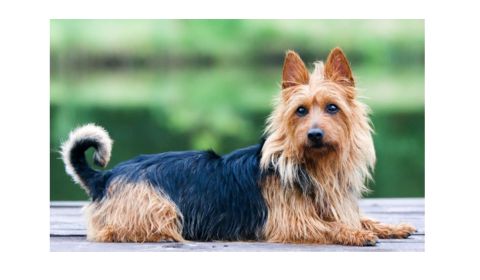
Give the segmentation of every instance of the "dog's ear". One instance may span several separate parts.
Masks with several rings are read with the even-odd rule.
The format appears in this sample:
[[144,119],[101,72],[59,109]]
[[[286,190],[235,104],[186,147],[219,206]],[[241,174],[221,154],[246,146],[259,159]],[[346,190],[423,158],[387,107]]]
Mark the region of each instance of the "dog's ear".
[[282,84],[282,90],[296,85],[308,84],[309,78],[309,73],[304,63],[300,57],[295,51],[289,50],[286,54],[283,67]]
[[330,80],[340,83],[347,86],[354,86],[355,84],[351,69],[348,61],[345,55],[341,49],[337,47],[332,50],[328,56],[324,70],[325,72],[325,77]]

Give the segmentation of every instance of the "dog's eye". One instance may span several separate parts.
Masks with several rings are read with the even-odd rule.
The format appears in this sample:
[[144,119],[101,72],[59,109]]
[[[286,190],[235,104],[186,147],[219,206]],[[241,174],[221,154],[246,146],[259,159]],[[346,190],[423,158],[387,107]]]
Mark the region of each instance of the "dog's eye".
[[339,107],[338,109],[337,105],[333,104],[328,104],[326,107],[326,111],[330,114],[334,114],[338,112],[339,111]]
[[308,110],[303,106],[301,106],[297,108],[296,113],[298,116],[302,117],[308,114]]

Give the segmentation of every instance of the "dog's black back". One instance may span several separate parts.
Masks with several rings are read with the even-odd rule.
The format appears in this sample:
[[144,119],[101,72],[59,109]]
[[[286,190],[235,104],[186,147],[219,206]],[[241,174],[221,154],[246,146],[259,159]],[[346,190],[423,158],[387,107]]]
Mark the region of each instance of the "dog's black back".
[[[103,194],[107,192],[110,184],[116,180],[121,180],[126,183],[136,183],[147,182],[169,198],[175,203],[183,216],[183,238],[190,240],[255,240],[261,238],[263,227],[267,217],[267,208],[260,189],[260,183],[261,177],[259,165],[261,148],[261,144],[234,151],[224,156],[220,156],[211,151],[200,151],[170,152],[152,155],[142,155],[118,165],[112,169],[104,173],[106,179]],[[98,195],[97,200],[103,197]]]

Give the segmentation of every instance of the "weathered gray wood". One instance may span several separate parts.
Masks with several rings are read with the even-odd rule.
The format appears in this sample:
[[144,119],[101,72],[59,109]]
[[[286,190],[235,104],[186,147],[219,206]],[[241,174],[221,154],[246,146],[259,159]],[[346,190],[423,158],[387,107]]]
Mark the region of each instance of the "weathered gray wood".
[[[383,207],[404,206],[415,206],[419,207],[423,209],[424,205],[424,198],[368,198],[360,200],[359,204],[362,208],[365,207]],[[51,208],[60,207],[81,207],[86,205],[88,203],[85,201],[52,201],[50,204]]]
[[51,238],[51,250],[56,251],[146,251],[239,251],[319,251],[364,251],[368,252],[375,251],[424,251],[424,235],[413,236],[406,240],[381,240],[376,246],[368,247],[356,247],[333,245],[292,244],[280,244],[261,242],[198,242],[176,243],[171,242],[157,243],[95,243],[86,241],[84,237],[55,237]]
[[412,224],[417,228],[417,232],[408,239],[400,240],[380,240],[380,243],[373,247],[354,247],[331,245],[287,244],[277,244],[261,242],[198,242],[176,243],[99,243],[86,241],[85,237],[86,233],[85,222],[82,212],[82,208],[87,202],[52,202],[50,209],[50,245],[51,251],[424,251],[424,238],[425,233],[424,222],[424,199],[364,199],[359,203],[363,213],[367,216],[385,223],[397,224],[403,222]]
[[50,202],[50,208],[63,207],[81,207],[85,206],[88,202],[84,201],[54,201]]

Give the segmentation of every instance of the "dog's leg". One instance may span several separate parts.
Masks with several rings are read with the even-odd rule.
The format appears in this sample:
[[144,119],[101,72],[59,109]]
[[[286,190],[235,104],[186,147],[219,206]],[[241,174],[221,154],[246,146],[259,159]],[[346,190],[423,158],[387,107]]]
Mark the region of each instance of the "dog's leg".
[[376,245],[377,237],[373,232],[362,229],[359,222],[358,227],[348,226],[346,224],[338,222],[329,222],[322,219],[310,198],[292,190],[284,189],[275,181],[269,181],[270,185],[264,188],[263,193],[269,208],[268,218],[264,230],[265,240],[269,242],[288,243],[336,244],[357,246]]
[[267,225],[266,230],[266,239],[268,242],[289,243],[304,243],[327,244],[333,244],[355,246],[373,246],[376,244],[378,237],[374,232],[363,229],[353,229],[339,222],[325,222],[317,218],[300,219],[290,220],[290,223],[278,223]]
[[378,237],[373,231],[362,229],[354,229],[347,226],[339,222],[330,222],[325,224],[327,224],[329,228],[327,235],[331,243],[336,244],[342,245],[359,246],[372,246],[376,245]]
[[174,241],[183,241],[182,232],[181,216],[178,212],[173,202],[164,196],[147,183],[125,184],[118,183],[115,185],[111,185],[108,194],[102,201],[93,203],[88,206],[86,210],[88,222],[88,230],[87,239],[94,241],[105,242],[156,242],[165,240]]
[[412,226],[407,224],[391,225],[381,223],[367,218],[364,218],[361,220],[362,228],[374,232],[379,238],[384,239],[396,239],[407,238],[417,230]]

